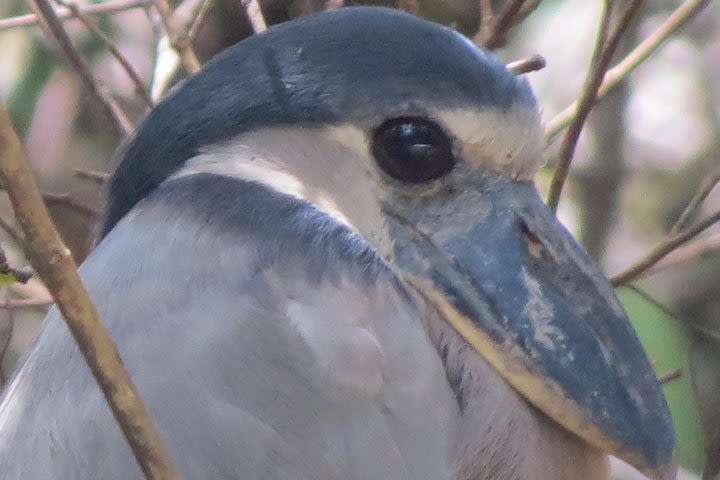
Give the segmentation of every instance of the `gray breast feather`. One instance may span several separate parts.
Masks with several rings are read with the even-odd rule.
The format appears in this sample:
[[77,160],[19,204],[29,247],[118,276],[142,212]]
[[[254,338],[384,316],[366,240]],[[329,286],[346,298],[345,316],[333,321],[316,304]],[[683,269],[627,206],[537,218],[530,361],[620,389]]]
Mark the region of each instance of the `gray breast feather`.
[[[338,267],[335,275],[309,279],[303,264],[304,252],[296,252],[291,262],[256,261],[263,251],[263,239],[208,232],[208,219],[172,214],[164,202],[145,203],[112,231],[82,268],[82,275],[118,345],[123,358],[162,433],[170,453],[185,478],[214,480],[237,479],[451,479],[448,455],[455,405],[440,360],[430,343],[416,311],[388,272],[369,282]],[[50,313],[38,342],[0,404],[0,470],[4,479],[138,479],[142,477],[64,324],[55,310]]]

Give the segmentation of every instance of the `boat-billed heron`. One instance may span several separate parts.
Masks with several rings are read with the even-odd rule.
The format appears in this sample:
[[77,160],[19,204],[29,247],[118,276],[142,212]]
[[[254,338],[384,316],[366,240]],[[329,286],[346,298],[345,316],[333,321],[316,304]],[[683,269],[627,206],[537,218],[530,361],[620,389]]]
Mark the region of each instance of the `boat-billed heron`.
[[[674,469],[674,434],[661,388],[622,307],[599,269],[543,204],[532,182],[544,150],[538,107],[528,84],[454,31],[391,9],[346,8],[275,26],[228,49],[179,86],[151,112],[121,151],[122,160],[110,184],[107,215],[97,248],[82,265],[81,274],[159,428],[173,461],[186,479],[436,480],[608,478],[607,453],[619,456],[656,479],[671,479]],[[58,312],[52,310],[35,345],[9,385],[0,406],[0,471],[3,479],[136,479],[142,476],[102,396]]]

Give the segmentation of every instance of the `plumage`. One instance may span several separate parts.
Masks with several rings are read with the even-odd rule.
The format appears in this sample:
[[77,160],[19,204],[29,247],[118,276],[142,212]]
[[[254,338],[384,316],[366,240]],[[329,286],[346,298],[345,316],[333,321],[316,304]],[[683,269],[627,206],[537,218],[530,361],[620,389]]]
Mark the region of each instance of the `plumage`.
[[[359,238],[305,204],[250,183],[203,177],[178,179],[161,187],[111,233],[82,268],[82,274],[128,368],[168,443],[169,452],[187,479],[301,479],[451,478],[447,457],[453,399],[441,363],[422,326],[420,310],[412,304],[398,282]],[[0,410],[13,413],[0,419],[0,468],[4,478],[84,478],[125,479],[142,478],[93,380],[61,319],[53,312],[21,374],[13,382]],[[298,222],[306,232],[278,232],[267,225],[278,220],[278,211],[285,212],[283,225]],[[256,194],[262,197],[255,210],[244,209],[243,200]],[[221,202],[227,208],[203,209]],[[149,259],[140,252],[155,252]],[[32,422],[16,421],[31,416]]]
[[[146,119],[120,152],[122,159],[109,188],[108,212],[98,246],[81,268],[81,275],[165,441],[171,457],[185,478],[214,480],[347,479],[510,480],[607,479],[607,450],[661,480],[672,478],[674,441],[669,414],[653,371],[617,299],[598,268],[544,206],[530,180],[540,164],[543,144],[538,108],[527,83],[453,31],[388,9],[347,8],[284,24],[234,46],[176,88]],[[36,344],[0,399],[0,473],[9,480],[54,478],[93,479],[140,479],[140,471],[56,309],[51,310]],[[373,154],[379,148],[401,167],[389,173]],[[430,174],[411,170],[430,164]]]

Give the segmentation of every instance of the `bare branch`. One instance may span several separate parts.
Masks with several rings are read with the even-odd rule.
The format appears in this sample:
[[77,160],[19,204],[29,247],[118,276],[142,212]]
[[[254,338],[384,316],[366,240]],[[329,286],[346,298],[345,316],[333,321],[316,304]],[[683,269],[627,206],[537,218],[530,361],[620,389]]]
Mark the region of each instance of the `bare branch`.
[[267,28],[267,24],[258,0],[242,0],[242,4],[246,12],[254,33],[259,33],[265,31]]
[[578,104],[577,112],[572,121],[560,147],[554,173],[551,181],[548,205],[554,212],[557,208],[565,181],[568,175],[574,152],[585,122],[594,105],[597,93],[603,78],[623,35],[641,4],[643,0],[631,0],[629,5],[621,15],[616,28],[610,33],[610,27],[614,1],[606,0],[603,14],[588,74]]
[[202,25],[205,19],[206,15],[210,8],[213,4],[213,0],[203,0],[200,5],[193,17],[190,23],[190,26],[187,31],[186,37],[188,42],[192,42],[196,35],[199,29]]
[[[608,71],[596,95],[595,103],[603,98],[619,84],[623,81],[641,64],[646,60],[669,38],[685,25],[710,3],[710,0],[686,0],[673,12],[661,26],[637,46],[614,67]],[[546,141],[550,141],[557,134],[570,124],[578,108],[577,101],[564,109],[547,123],[545,135]]]
[[[0,304],[0,310],[12,310],[26,308],[33,308],[48,307],[52,305],[54,301],[40,298],[33,298],[13,299],[7,298],[4,304]],[[2,357],[0,354],[0,360]]]
[[518,13],[515,20],[516,23],[521,23],[531,14],[538,8],[542,1],[543,0],[531,0],[524,3],[522,7]]
[[[184,0],[174,12],[168,13],[170,7],[165,0],[157,0],[160,22],[156,21],[158,17],[148,13],[153,29],[157,31],[161,22],[165,32],[159,36],[156,46],[156,59],[150,96],[155,101],[159,101],[168,89],[181,61],[189,73],[196,73],[201,67],[192,47],[192,41],[202,23],[208,10],[212,4],[214,0]],[[166,16],[170,14],[171,18],[168,21]]]
[[6,110],[0,106],[0,177],[7,190],[17,218],[25,233],[26,252],[34,267],[52,294],[126,438],[147,479],[169,480],[181,478],[170,462],[158,433],[146,408],[125,369],[110,335],[102,324],[97,311],[84,288],[69,250],[63,243],[51,221]]
[[683,373],[681,368],[674,368],[658,376],[658,380],[661,384],[666,385],[664,384],[670,383],[681,378]]
[[22,246],[24,240],[20,234],[16,230],[7,220],[0,216],[0,229],[6,232],[9,237],[16,243],[20,246]]
[[54,38],[91,96],[101,108],[102,112],[110,121],[119,135],[126,136],[132,129],[132,124],[118,105],[93,76],[88,65],[73,45],[48,0],[31,0],[31,4],[37,11],[38,16],[41,17],[52,38]]
[[671,229],[669,233],[673,234],[679,232],[685,227],[700,210],[704,201],[720,182],[720,167],[717,167],[704,181],[700,186],[692,198]]
[[611,282],[613,286],[623,285],[641,276],[654,266],[661,260],[677,248],[698,235],[711,226],[720,221],[720,210],[699,223],[680,232],[669,236],[649,252],[646,256],[624,271],[611,277]]
[[69,9],[77,19],[81,21],[85,27],[99,39],[118,62],[124,70],[134,85],[136,93],[141,97],[148,107],[152,108],[153,103],[142,80],[136,70],[118,49],[110,38],[101,31],[87,16],[83,14],[75,3],[65,0],[55,0],[55,2]]
[[680,316],[675,313],[673,310],[662,303],[649,293],[642,289],[636,285],[632,284],[627,284],[622,286],[632,291],[641,297],[645,300],[668,317],[679,323],[684,323]]
[[661,260],[656,263],[653,267],[644,272],[642,276],[652,275],[661,271],[686,263],[693,261],[701,257],[706,253],[720,249],[720,232],[697,240],[690,244],[678,247]]
[[495,17],[492,27],[488,28],[486,33],[481,30],[477,36],[473,39],[475,43],[482,46],[487,49],[492,50],[503,46],[507,41],[507,35],[510,29],[516,22],[516,17],[526,0],[511,0],[504,5],[502,9]]
[[97,217],[102,214],[98,209],[86,204],[66,193],[57,193],[43,192],[42,195],[43,200],[48,204],[53,204],[64,205],[84,215],[92,217]]
[[543,69],[546,65],[546,61],[545,58],[538,54],[536,54],[526,58],[506,64],[506,68],[516,75],[519,75]]
[[481,39],[489,38],[491,35],[492,28],[496,20],[495,13],[492,3],[492,0],[479,0],[478,10],[479,10],[481,22],[478,31],[475,36],[476,44],[481,44]]
[[154,3],[161,17],[168,38],[171,46],[177,51],[184,67],[189,73],[195,73],[200,70],[201,65],[193,49],[191,44],[187,39],[187,30],[189,26],[182,26],[173,15],[173,10],[167,0],[154,0]]
[[74,174],[80,178],[92,181],[100,185],[104,185],[109,181],[110,177],[109,173],[99,171],[82,169],[74,169]]
[[[111,0],[106,2],[89,5],[78,8],[80,13],[85,16],[117,13],[137,8],[144,7],[151,4],[151,0]],[[35,26],[41,22],[37,14],[27,14],[8,18],[0,19],[0,31],[16,28]],[[77,18],[75,14],[67,8],[60,8],[55,11],[59,21],[63,22]]]
[[5,339],[0,347],[0,388],[5,386],[7,379],[2,368],[2,364],[6,354],[12,341],[13,333],[14,335],[15,321],[14,312],[12,307],[10,307],[10,298],[8,290],[5,288],[5,300],[4,304],[0,305],[3,309],[7,310],[7,317],[8,327]]

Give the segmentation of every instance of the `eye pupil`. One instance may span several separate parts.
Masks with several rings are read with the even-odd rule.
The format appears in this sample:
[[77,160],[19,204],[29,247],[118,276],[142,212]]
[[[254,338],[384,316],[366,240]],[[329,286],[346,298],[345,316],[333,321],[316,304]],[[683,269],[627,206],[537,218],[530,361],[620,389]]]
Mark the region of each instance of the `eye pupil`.
[[372,152],[379,166],[388,176],[406,183],[423,183],[439,178],[450,172],[455,164],[451,140],[438,125],[427,119],[416,117],[402,117],[388,120],[382,124],[375,130],[372,140]]

